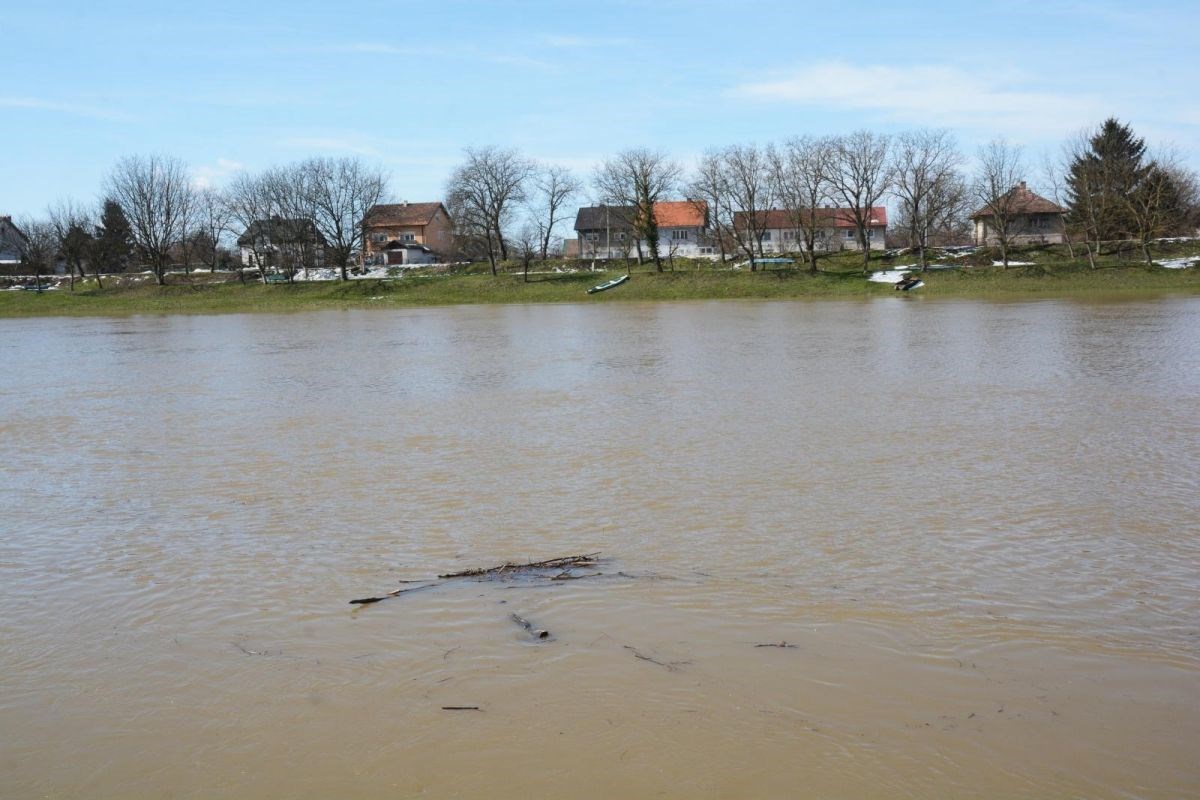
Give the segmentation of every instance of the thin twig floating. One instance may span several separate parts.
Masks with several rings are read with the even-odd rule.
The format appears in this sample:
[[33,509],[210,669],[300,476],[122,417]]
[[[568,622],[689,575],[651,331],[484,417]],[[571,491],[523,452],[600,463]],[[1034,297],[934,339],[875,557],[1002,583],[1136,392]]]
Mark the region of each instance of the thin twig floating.
[[548,630],[542,629],[535,629],[530,621],[514,613],[509,616],[514,622],[523,628],[534,638],[538,640],[546,640],[550,638],[550,634]]
[[441,710],[454,711],[481,711],[481,708],[477,706],[443,706]]
[[624,648],[631,651],[634,656],[638,659],[646,661],[663,667],[669,671],[678,671],[679,666],[690,664],[690,661],[684,661],[664,662],[652,657],[645,655],[632,646],[624,645]]
[[769,647],[778,648],[797,648],[798,646],[794,644],[790,644],[785,641],[782,641],[778,643],[765,643],[755,644],[754,647],[759,648]]
[[356,599],[349,601],[350,604],[354,604],[363,605],[376,603],[391,597],[395,597],[405,593],[414,592],[434,587],[439,584],[431,583],[426,585],[394,590],[381,596]]

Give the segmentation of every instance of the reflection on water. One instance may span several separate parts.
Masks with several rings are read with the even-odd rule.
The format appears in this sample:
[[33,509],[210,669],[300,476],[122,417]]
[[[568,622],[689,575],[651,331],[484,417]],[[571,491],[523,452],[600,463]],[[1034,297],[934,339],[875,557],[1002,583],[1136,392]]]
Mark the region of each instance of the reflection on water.
[[[1200,796],[1200,527],[1196,501],[1200,459],[1200,300],[1124,304],[938,302],[891,298],[867,303],[733,303],[487,307],[294,315],[0,320],[0,797],[544,796],[565,790],[578,797],[1169,797]],[[345,601],[443,571],[592,550],[608,556],[604,578],[538,586],[468,582],[356,609]],[[508,618],[514,612],[554,631],[555,641],[532,646]],[[675,671],[633,656],[628,648],[680,666]],[[480,705],[480,713],[442,712],[442,705]]]

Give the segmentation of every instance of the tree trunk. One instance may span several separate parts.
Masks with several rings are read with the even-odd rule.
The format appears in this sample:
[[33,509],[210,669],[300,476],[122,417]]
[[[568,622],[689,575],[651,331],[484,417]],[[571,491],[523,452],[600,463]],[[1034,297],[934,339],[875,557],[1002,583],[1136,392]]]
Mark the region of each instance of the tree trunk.
[[1142,249],[1146,261],[1147,267],[1153,267],[1153,261],[1151,255],[1148,239],[1143,239],[1142,244]]
[[101,275],[101,268],[98,262],[93,264],[94,274],[97,284],[97,288],[103,290],[103,287]]
[[864,275],[869,273],[869,268],[870,254],[869,243],[867,238],[866,229],[861,229],[859,232],[859,240],[863,253],[863,269]]

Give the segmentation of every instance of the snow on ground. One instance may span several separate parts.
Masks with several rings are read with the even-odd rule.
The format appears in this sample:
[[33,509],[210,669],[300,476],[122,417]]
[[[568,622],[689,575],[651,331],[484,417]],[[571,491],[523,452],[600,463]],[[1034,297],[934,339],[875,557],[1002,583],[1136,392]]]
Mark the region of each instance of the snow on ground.
[[1181,258],[1157,261],[1153,262],[1159,266],[1170,269],[1182,269],[1196,266],[1200,266],[1200,256],[1192,256]]
[[868,277],[868,281],[893,284],[901,280],[907,272],[911,271],[917,265],[909,265],[894,268],[890,270],[874,272]]
[[[1035,262],[1031,262],[1010,260],[1006,266],[1036,266]],[[1002,267],[1006,265],[1002,261],[997,260],[992,262],[992,266],[997,267]]]

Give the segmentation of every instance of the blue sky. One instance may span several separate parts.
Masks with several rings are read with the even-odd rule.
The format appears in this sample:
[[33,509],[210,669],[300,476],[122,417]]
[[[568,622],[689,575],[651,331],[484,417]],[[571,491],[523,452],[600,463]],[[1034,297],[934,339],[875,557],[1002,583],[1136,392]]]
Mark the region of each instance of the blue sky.
[[670,0],[485,2],[481,0],[290,2],[59,2],[48,4],[0,0],[0,38],[6,70],[0,90],[0,214],[37,214],[57,199],[93,200],[111,163],[129,153],[165,152],[187,160],[199,180],[219,185],[231,172],[318,155],[359,155],[390,170],[395,197],[415,201],[440,198],[445,178],[466,145],[499,144],[588,172],[604,156],[630,146],[662,147],[687,164],[708,146],[868,128],[888,132],[924,125],[953,129],[967,153],[997,134],[1026,145],[1033,163],[1072,132],[1112,114],[1128,121],[1154,144],[1175,143],[1200,167],[1200,3],[1190,2],[917,2],[840,3],[763,0],[724,2]]

